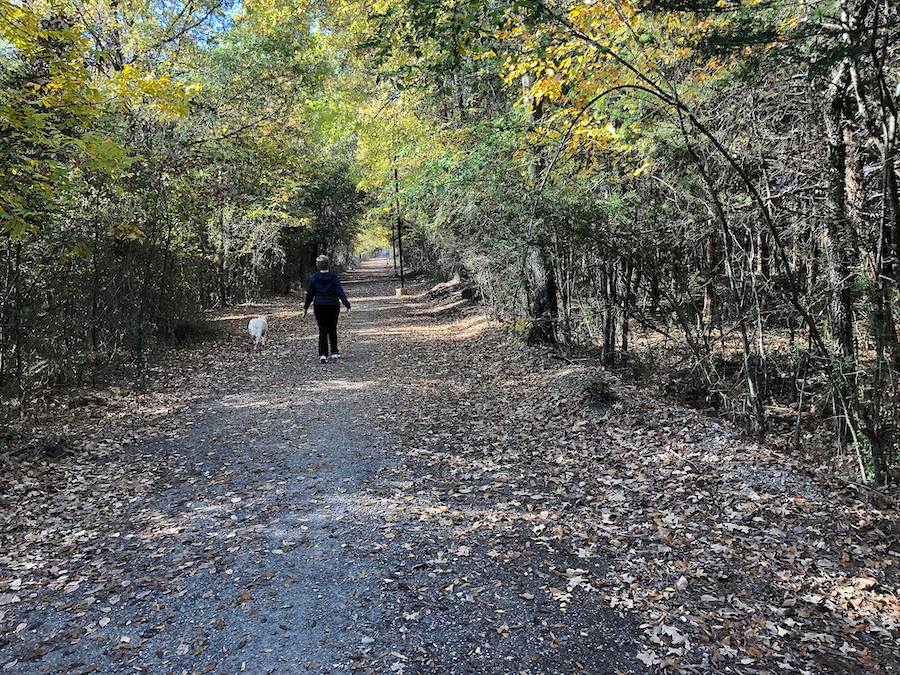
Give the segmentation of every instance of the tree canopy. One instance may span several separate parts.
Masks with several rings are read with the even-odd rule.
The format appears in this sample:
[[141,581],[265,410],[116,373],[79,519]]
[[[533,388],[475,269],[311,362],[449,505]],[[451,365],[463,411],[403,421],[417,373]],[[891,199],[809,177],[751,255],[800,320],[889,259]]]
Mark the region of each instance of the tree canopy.
[[470,282],[490,313],[516,327],[532,342],[595,346],[607,366],[668,373],[678,386],[760,436],[774,435],[799,452],[805,429],[828,423],[839,456],[849,447],[862,475],[883,483],[898,472],[896,283],[900,209],[897,182],[897,15],[893,3],[870,0],[654,0],[570,2],[566,0],[399,0],[135,2],[115,0],[0,0],[0,221],[3,279],[0,312],[0,384],[21,396],[45,385],[88,380],[125,357],[141,364],[149,345],[189,334],[203,309],[298,287],[321,251],[343,262],[402,237],[407,263],[437,274],[459,274]]

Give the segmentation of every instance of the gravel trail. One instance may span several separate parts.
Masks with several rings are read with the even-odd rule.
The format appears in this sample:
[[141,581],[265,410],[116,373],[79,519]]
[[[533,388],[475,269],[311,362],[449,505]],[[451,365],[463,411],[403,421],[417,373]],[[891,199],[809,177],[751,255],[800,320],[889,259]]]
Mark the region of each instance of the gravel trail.
[[409,298],[395,298],[390,270],[375,261],[344,277],[354,311],[341,317],[342,362],[321,366],[316,360],[313,316],[303,322],[298,303],[260,307],[270,315],[269,345],[251,354],[243,330],[252,312],[239,309],[221,317],[228,330],[227,337],[178,354],[163,367],[162,406],[128,432],[98,426],[95,434],[111,436],[109,445],[92,438],[89,451],[34,467],[22,466],[7,476],[0,572],[0,667],[12,672],[331,673],[614,673],[634,670],[634,624],[590,597],[561,606],[547,597],[542,565],[565,571],[579,566],[571,554],[531,547],[519,523],[503,530],[508,550],[519,553],[499,559],[492,536],[508,504],[493,503],[491,494],[454,493],[441,502],[441,476],[415,452],[423,439],[405,437],[393,423],[395,387],[416,377],[450,387],[453,376],[428,369],[447,366],[424,351],[409,359],[414,340],[442,330],[440,320]]

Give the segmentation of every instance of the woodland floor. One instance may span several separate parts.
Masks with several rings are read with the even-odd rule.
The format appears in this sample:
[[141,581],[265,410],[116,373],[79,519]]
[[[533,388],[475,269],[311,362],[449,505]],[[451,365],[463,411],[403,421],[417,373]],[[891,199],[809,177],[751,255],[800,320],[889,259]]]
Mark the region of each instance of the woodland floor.
[[[302,322],[297,298],[216,315],[224,336],[172,351],[152,369],[146,390],[106,389],[71,410],[63,403],[45,424],[65,436],[67,449],[57,457],[7,457],[0,480],[0,672],[123,672],[644,673],[660,667],[696,673],[900,673],[900,517],[890,498],[815,476],[790,459],[753,444],[718,422],[618,382],[587,364],[558,359],[515,343],[483,319],[448,286],[420,287],[397,299],[388,270],[372,263],[345,278],[355,310],[342,318],[344,361],[321,367],[315,359],[314,321]],[[251,354],[245,322],[260,311],[270,315],[269,346]]]

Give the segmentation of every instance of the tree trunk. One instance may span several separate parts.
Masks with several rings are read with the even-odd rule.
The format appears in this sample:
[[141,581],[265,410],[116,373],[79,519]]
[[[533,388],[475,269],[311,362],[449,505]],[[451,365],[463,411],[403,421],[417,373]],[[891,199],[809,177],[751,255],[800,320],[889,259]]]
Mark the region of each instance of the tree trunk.
[[865,188],[863,174],[863,153],[858,135],[849,124],[844,124],[842,130],[845,153],[844,180],[845,186],[847,221],[857,233],[861,233],[865,226],[864,210],[865,206]]
[[882,216],[868,258],[871,281],[869,294],[871,333],[875,346],[875,359],[872,392],[866,419],[866,434],[869,441],[872,463],[873,479],[876,484],[886,483],[889,468],[885,439],[886,425],[883,420],[886,396],[885,391],[895,377],[890,370],[896,371],[897,349],[897,337],[892,308],[893,298],[893,227],[896,222],[897,192],[892,143],[886,143],[884,156]]
[[9,316],[9,302],[12,291],[13,279],[12,246],[11,242],[7,240],[4,255],[4,263],[3,267],[4,275],[0,306],[0,394],[5,386],[8,364],[8,350],[9,330],[8,326]]
[[884,308],[883,320],[886,343],[889,352],[891,366],[894,371],[900,372],[900,341],[897,334],[895,319],[893,312],[894,292],[896,281],[895,276],[897,272],[896,258],[898,251],[896,244],[897,231],[900,227],[900,194],[898,194],[898,181],[895,166],[895,152],[893,149],[885,159],[884,165],[885,177],[885,198],[887,205],[887,216],[883,222],[878,244],[879,274],[877,285],[880,291]]
[[[528,299],[528,310],[532,323],[527,339],[528,344],[556,343],[556,322],[558,311],[556,282],[552,266],[548,264],[548,258],[542,237],[538,235],[535,220],[536,203],[535,203],[528,222],[526,251],[525,274]],[[540,120],[542,113],[541,103],[530,96],[531,76],[526,74],[522,78],[522,85],[532,124]],[[536,189],[541,171],[541,160],[537,157],[533,157],[529,167],[529,180],[532,189]]]
[[168,278],[170,274],[169,267],[171,244],[174,228],[174,223],[171,214],[167,211],[167,231],[164,246],[162,264],[156,306],[156,312],[159,325],[164,327],[164,333],[171,335],[173,323],[172,308],[165,307],[166,297],[168,286]]
[[622,315],[621,318],[621,351],[623,355],[627,354],[629,347],[629,336],[631,307],[633,299],[633,281],[635,270],[635,266],[629,261],[623,260],[623,269],[622,273],[623,283]]
[[218,286],[219,304],[222,308],[227,305],[227,293],[226,270],[225,260],[226,254],[226,239],[224,227],[224,207],[221,201],[218,207],[218,221],[220,241],[219,243],[218,266]]
[[851,399],[848,394],[855,386],[853,373],[855,369],[850,362],[855,356],[853,323],[854,311],[850,284],[849,263],[847,257],[849,252],[846,183],[847,160],[843,129],[846,92],[849,79],[849,70],[843,62],[833,74],[826,101],[824,117],[828,156],[827,170],[826,215],[821,231],[821,235],[830,293],[829,309],[831,326],[833,359],[837,385],[845,388],[844,397],[834,391],[833,402],[838,438],[842,447],[846,447],[850,438],[841,401]]
[[99,348],[99,303],[100,281],[100,266],[99,255],[100,239],[99,206],[94,210],[93,225],[92,277],[91,282],[91,305],[90,328],[92,357],[91,358],[91,379],[92,385],[96,383]]
[[547,263],[542,246],[533,245],[528,248],[526,264],[526,274],[529,304],[529,314],[532,320],[532,324],[527,340],[529,344],[542,343],[556,343],[556,334],[555,325],[558,312],[555,278],[550,267]]
[[714,228],[709,234],[707,238],[706,247],[704,258],[706,283],[704,289],[704,301],[702,315],[702,321],[705,326],[712,326],[715,320],[716,304],[715,276],[714,271],[716,266],[718,234]]
[[[25,387],[24,381],[23,333],[22,328],[22,303],[23,287],[21,267],[21,255],[22,245],[20,241],[15,244],[14,273],[13,331],[13,341],[15,353],[15,373],[17,392],[20,403],[24,404]],[[20,405],[20,411],[24,411],[24,405]]]

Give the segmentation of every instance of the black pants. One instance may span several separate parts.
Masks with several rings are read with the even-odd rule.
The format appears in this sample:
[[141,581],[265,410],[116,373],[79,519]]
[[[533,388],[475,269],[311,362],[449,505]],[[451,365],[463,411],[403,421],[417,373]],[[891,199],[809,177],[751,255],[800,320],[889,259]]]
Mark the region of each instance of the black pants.
[[331,347],[331,353],[338,353],[337,336],[337,325],[340,307],[339,305],[318,304],[314,304],[314,313],[319,329],[319,339],[318,348],[320,356],[328,356],[329,340]]

